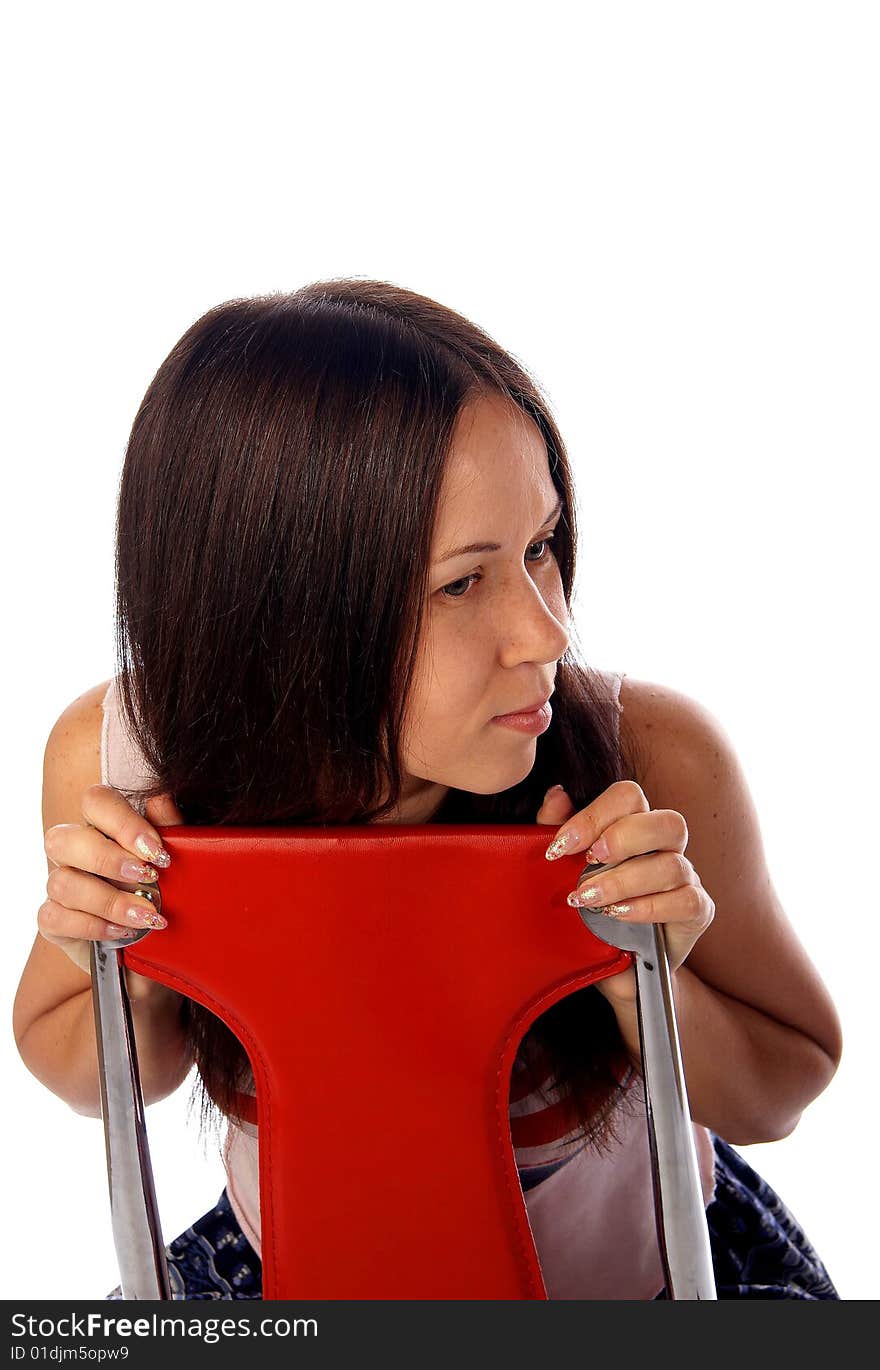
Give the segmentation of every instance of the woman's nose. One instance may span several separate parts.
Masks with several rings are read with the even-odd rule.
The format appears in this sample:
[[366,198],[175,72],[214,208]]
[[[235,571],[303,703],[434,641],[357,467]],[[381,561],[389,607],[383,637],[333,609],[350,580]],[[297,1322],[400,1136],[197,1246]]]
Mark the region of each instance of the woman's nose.
[[501,629],[501,652],[506,664],[522,659],[546,662],[556,661],[563,656],[569,645],[569,635],[562,619],[568,614],[561,588],[557,597],[546,600],[530,579],[527,585],[518,587],[517,593],[511,593]]

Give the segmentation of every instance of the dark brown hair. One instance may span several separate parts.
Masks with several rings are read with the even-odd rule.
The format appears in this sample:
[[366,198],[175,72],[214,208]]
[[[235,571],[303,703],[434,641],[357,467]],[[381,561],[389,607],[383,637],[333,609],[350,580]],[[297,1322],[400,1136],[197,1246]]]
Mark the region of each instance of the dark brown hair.
[[[379,820],[401,802],[399,740],[427,592],[430,549],[442,478],[459,412],[482,393],[501,393],[536,423],[547,445],[550,474],[564,504],[554,544],[567,604],[571,602],[576,546],[574,494],[565,446],[535,379],[484,331],[446,306],[386,281],[342,279],[314,282],[294,292],[233,300],[213,308],[189,328],[157,371],[134,420],[121,477],[117,525],[117,671],[121,709],[157,781],[141,797],[170,791],[188,824],[251,825],[357,824]],[[521,783],[495,796],[450,790],[432,822],[533,823],[549,785],[562,783],[579,809],[614,781],[636,775],[617,732],[615,710],[600,674],[578,660],[571,645],[557,667],[553,723],[537,742],[535,766]],[[596,990],[584,989],[555,1004],[529,1029],[535,1042],[545,1047],[585,1135],[599,1146],[613,1134],[609,1111],[625,1056],[613,1012]],[[234,1111],[232,1095],[248,1076],[247,1054],[228,1028],[202,1006],[186,1001],[184,1022],[199,1074],[203,1120]]]

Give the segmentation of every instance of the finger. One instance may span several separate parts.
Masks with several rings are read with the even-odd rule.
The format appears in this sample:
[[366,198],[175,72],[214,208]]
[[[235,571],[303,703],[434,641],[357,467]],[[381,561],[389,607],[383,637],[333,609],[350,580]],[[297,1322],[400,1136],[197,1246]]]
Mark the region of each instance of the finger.
[[150,864],[138,859],[91,825],[73,824],[61,824],[47,830],[44,844],[47,855],[54,864],[53,870],[63,868],[77,869],[97,875],[104,881],[120,886],[124,884],[130,888],[136,885],[156,883],[159,872]]
[[[553,860],[561,856],[577,852],[585,852],[599,842],[602,834],[612,823],[629,814],[650,811],[650,806],[642,789],[635,781],[621,780],[611,784],[593,802],[570,817],[555,835],[546,852],[547,859]],[[606,859],[597,854],[596,861]]]
[[632,923],[661,923],[666,925],[671,936],[686,938],[689,950],[693,943],[708,927],[714,917],[714,904],[701,885],[688,884],[673,890],[614,902],[596,910],[609,917]]
[[575,807],[567,793],[561,786],[553,786],[546,794],[537,815],[536,821],[540,824],[560,825],[575,812]]
[[599,838],[592,843],[587,854],[588,861],[596,860],[607,866],[626,861],[640,854],[666,851],[683,852],[690,838],[685,819],[679,812],[669,809],[653,809],[645,812],[626,815],[607,826]]
[[[87,940],[114,941],[124,936],[135,936],[138,929],[131,925],[115,924],[90,913],[71,910],[51,899],[44,902],[38,911],[37,920],[39,932],[46,940],[63,947],[66,943]],[[77,958],[77,964],[83,963]]]
[[567,898],[569,903],[577,907],[601,908],[607,905],[647,897],[697,883],[696,873],[690,861],[681,853],[670,851],[658,851],[644,856],[634,857],[612,868],[607,868],[595,875],[586,874]]
[[85,820],[113,838],[121,847],[136,854],[143,860],[149,861],[163,869],[170,865],[170,855],[165,851],[159,834],[149,819],[141,816],[129,800],[112,786],[94,785],[83,792],[82,810]]
[[148,819],[140,815],[120,792],[107,785],[93,785],[84,790],[82,798],[82,811],[85,820],[113,839],[125,850],[164,869],[170,864],[170,856],[164,850],[159,834]]
[[[168,921],[158,913],[147,892],[120,890],[104,880],[78,869],[65,866],[57,868],[50,873],[46,886],[50,899],[76,916],[85,915],[96,916],[114,924],[141,927],[164,928]],[[89,935],[74,929],[66,930],[65,935],[78,937]]]
[[71,867],[94,874],[107,881],[125,881],[129,883],[146,883],[157,879],[156,869],[125,846],[121,846],[94,826],[79,824],[59,824],[47,829],[44,840],[44,848],[49,859],[57,867]]
[[146,815],[156,827],[183,825],[185,821],[184,816],[169,792],[156,796],[152,796],[147,800],[145,805]]

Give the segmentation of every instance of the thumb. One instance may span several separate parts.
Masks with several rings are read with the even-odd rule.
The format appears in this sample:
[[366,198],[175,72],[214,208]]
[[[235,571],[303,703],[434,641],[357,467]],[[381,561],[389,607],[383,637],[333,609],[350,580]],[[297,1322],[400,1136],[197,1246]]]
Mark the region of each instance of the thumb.
[[540,824],[546,824],[556,826],[565,822],[575,811],[575,807],[564,788],[560,786],[553,786],[546,794],[537,815],[536,821]]
[[159,795],[150,797],[145,803],[145,815],[156,827],[181,825],[185,824],[184,816],[170,793],[164,793]]

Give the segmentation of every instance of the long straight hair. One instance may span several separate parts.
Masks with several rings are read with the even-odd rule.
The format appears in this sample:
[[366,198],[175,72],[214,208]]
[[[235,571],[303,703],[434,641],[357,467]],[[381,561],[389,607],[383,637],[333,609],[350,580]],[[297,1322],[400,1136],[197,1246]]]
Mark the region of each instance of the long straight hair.
[[[568,607],[575,573],[576,517],[571,473],[564,443],[536,380],[483,330],[446,306],[388,282],[354,278],[314,282],[294,292],[231,300],[208,311],[186,331],[152,379],[133,423],[120,482],[116,537],[118,698],[126,723],[156,779],[141,797],[170,791],[189,825],[359,824],[379,821],[401,803],[400,738],[429,584],[430,551],[442,480],[461,408],[482,395],[501,394],[537,424],[546,444],[550,473],[564,506],[553,544]],[[584,663],[570,622],[570,645],[557,668],[552,726],[538,739],[534,768],[522,782],[494,796],[450,789],[432,822],[533,823],[548,786],[561,782],[578,809],[641,764],[619,737],[614,707],[599,673]],[[609,1003],[590,986],[552,1005],[530,1028],[531,1040],[547,1053],[574,1122],[597,1147],[614,1135],[612,1106],[628,1061]],[[249,1077],[248,1057],[235,1035],[210,1011],[187,999],[183,1021],[197,1070],[203,1123],[234,1114],[234,1094]]]

